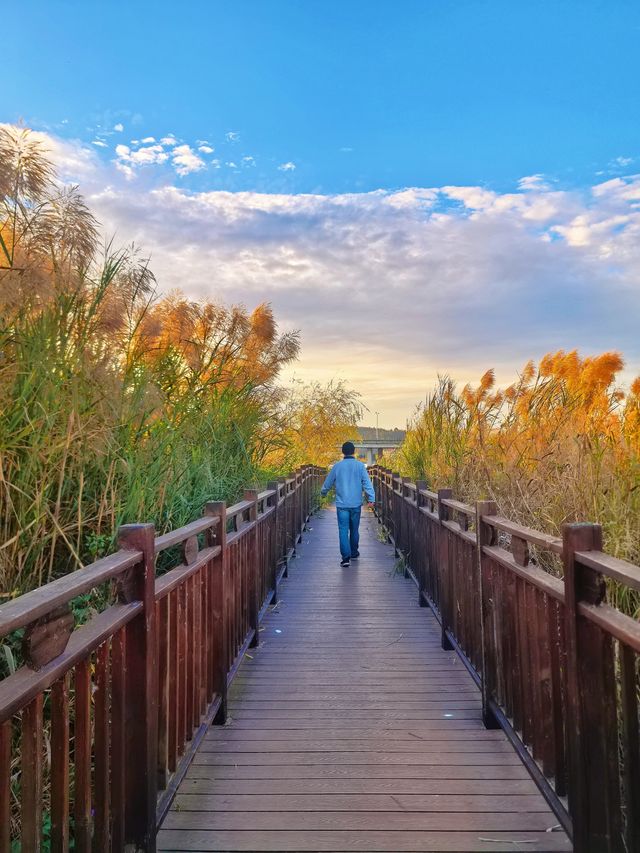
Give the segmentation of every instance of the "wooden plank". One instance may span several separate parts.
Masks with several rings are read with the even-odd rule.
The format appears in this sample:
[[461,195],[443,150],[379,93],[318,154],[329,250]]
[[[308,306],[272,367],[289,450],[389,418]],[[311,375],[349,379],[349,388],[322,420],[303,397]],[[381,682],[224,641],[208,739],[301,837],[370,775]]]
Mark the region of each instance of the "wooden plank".
[[107,853],[109,846],[110,778],[109,756],[110,752],[110,693],[109,686],[110,652],[109,644],[105,643],[98,649],[95,662],[95,680],[93,697],[94,707],[94,819],[93,850],[97,853]]
[[626,820],[625,839],[627,850],[640,849],[640,727],[638,709],[638,675],[637,658],[631,649],[621,646],[620,651],[621,695],[621,723],[622,762],[624,774],[624,791]]
[[170,717],[170,698],[169,694],[170,674],[170,597],[166,597],[156,603],[156,611],[158,647],[158,789],[163,790],[166,786],[170,774],[169,767],[169,743],[171,722]]
[[219,780],[238,780],[247,779],[266,780],[329,779],[443,779],[498,780],[531,779],[521,763],[506,765],[445,765],[444,770],[442,765],[425,764],[421,765],[400,763],[391,765],[374,762],[360,765],[328,764],[265,765],[205,764],[194,763],[189,770],[189,777]]
[[140,553],[121,550],[82,569],[66,575],[0,606],[0,638],[46,615],[77,596],[96,587],[131,568],[140,558]]
[[442,724],[426,725],[420,723],[407,728],[361,728],[354,724],[349,728],[332,728],[317,732],[317,724],[313,726],[315,732],[310,735],[308,730],[291,728],[288,723],[275,729],[265,728],[263,724],[254,725],[249,730],[234,720],[233,727],[223,728],[215,727],[208,732],[206,740],[209,744],[221,743],[240,743],[244,746],[252,741],[276,741],[283,740],[290,743],[298,739],[308,741],[310,737],[317,737],[323,743],[327,741],[357,743],[377,745],[384,741],[390,741],[421,746],[416,741],[431,743],[442,741],[449,743],[453,741],[453,730],[458,731],[457,738],[476,741],[494,741],[505,742],[499,731],[488,730],[478,725],[477,721],[466,721],[444,720]]
[[334,851],[338,853],[349,851],[363,851],[367,853],[404,853],[408,851],[437,851],[441,853],[467,853],[523,850],[536,852],[571,851],[572,847],[566,836],[559,834],[510,831],[506,833],[494,832],[483,835],[477,832],[431,832],[319,831],[247,831],[165,830],[158,835],[157,850],[184,851],[277,851],[281,853],[285,851]]
[[91,757],[92,745],[91,722],[91,675],[89,661],[85,660],[76,665],[75,672],[74,763],[74,849],[82,853],[88,853],[91,849],[92,822],[91,817]]
[[276,741],[261,742],[258,746],[255,742],[242,739],[204,741],[201,748],[201,753],[212,752],[225,753],[229,752],[238,753],[250,752],[255,753],[258,748],[261,753],[276,753],[299,752],[302,745],[307,754],[318,752],[395,752],[428,755],[432,752],[461,753],[487,752],[492,753],[510,753],[511,746],[502,738],[488,740],[476,738],[462,740],[459,734],[455,740],[445,736],[438,739],[423,739],[417,743],[415,739],[408,740],[376,739],[362,740],[344,739],[338,740],[306,738],[303,743]]
[[457,765],[508,765],[517,766],[520,760],[512,751],[505,750],[501,752],[477,753],[431,752],[427,754],[415,754],[378,752],[374,760],[367,753],[349,752],[322,752],[310,753],[306,751],[281,753],[221,752],[211,752],[199,751],[193,763],[212,765],[232,764],[236,766],[245,765],[250,766],[296,764],[362,765],[375,764],[427,765],[447,767]]
[[21,759],[21,852],[26,853],[37,853],[41,848],[42,817],[43,807],[42,799],[43,767],[43,695],[39,694],[24,710],[22,714]]
[[69,678],[66,674],[62,679],[54,684],[51,693],[51,847],[53,851],[67,851],[69,846],[70,773],[69,768],[69,737],[70,733],[69,716]]
[[209,516],[205,516],[180,528],[162,535],[155,537],[154,548],[155,554],[181,543],[210,529],[218,523],[218,519]]
[[156,599],[164,597],[198,573],[207,562],[219,554],[219,549],[214,547],[201,550],[194,562],[188,565],[181,565],[169,571],[155,580],[155,595]]
[[[176,810],[180,812],[193,811],[227,812],[236,811],[274,812],[359,811],[441,812],[445,806],[441,795],[366,794],[260,795],[203,795],[190,793],[177,795]],[[481,794],[467,795],[448,795],[446,799],[446,811],[466,814],[495,811],[498,805],[497,799],[493,796]],[[548,808],[540,796],[536,793],[532,795],[501,795],[499,802],[499,812],[541,812],[549,816]]]
[[44,666],[37,672],[23,666],[0,683],[0,721],[9,718],[65,674],[86,658],[90,653],[107,640],[121,627],[131,621],[142,609],[141,603],[137,601],[129,604],[117,604],[100,613],[90,621],[74,632],[63,654]]
[[358,811],[325,809],[311,812],[228,811],[224,812],[198,811],[177,811],[169,815],[164,825],[164,829],[205,830],[249,830],[314,831],[331,830],[416,831],[426,832],[435,830],[453,832],[472,830],[477,832],[512,831],[535,831],[544,832],[553,825],[547,813],[509,812],[467,813],[456,811],[406,812],[396,809],[392,811]]
[[[315,779],[254,779],[238,780],[228,779],[194,778],[188,775],[181,789],[181,794],[216,794],[225,796],[259,794],[299,794],[313,795],[324,794],[417,794],[459,795],[472,794],[478,791],[478,780],[436,778],[432,779],[373,779],[369,778],[353,779],[337,778]],[[523,794],[534,795],[538,792],[531,779],[522,780],[488,779],[483,780],[482,791],[484,795],[516,795]]]
[[10,853],[11,843],[11,823],[10,819],[11,807],[11,789],[10,785],[11,775],[12,739],[12,720],[0,723],[0,853]]
[[126,720],[126,678],[125,669],[126,663],[125,630],[121,629],[113,637],[111,646],[112,658],[111,755],[111,845],[113,851],[124,849],[125,817],[126,807],[125,802],[126,790],[125,792],[126,764],[127,760],[125,744],[126,738],[125,730]]
[[508,519],[492,514],[483,514],[482,521],[495,528],[533,544],[545,550],[548,550],[556,554],[562,554],[562,541],[560,538],[551,536],[513,522]]
[[[328,511],[312,521],[313,532],[305,534],[290,565],[290,578],[280,585],[278,606],[265,613],[258,649],[248,649],[229,692],[227,724],[211,730],[202,741],[158,837],[158,849],[275,850],[479,850],[524,849],[571,849],[565,833],[546,833],[557,821],[501,730],[488,731],[483,726],[480,692],[456,654],[440,648],[440,626],[430,611],[418,607],[412,581],[392,574],[393,549],[374,539],[373,520],[365,514],[361,538],[362,559],[347,573],[338,566],[335,517]],[[250,537],[238,536],[229,552],[233,582],[234,643],[240,643],[251,619]],[[457,600],[466,608],[460,623],[467,646],[475,642],[474,602],[464,595]],[[291,546],[303,515],[291,491],[286,512]],[[406,525],[419,509],[407,503]],[[459,551],[461,577],[468,556]]]
[[575,557],[581,564],[609,577],[634,589],[640,590],[640,567],[622,559],[609,555],[599,550],[576,552]]
[[187,636],[188,629],[187,620],[187,591],[186,584],[179,587],[174,593],[177,597],[177,622],[178,626],[177,647],[177,742],[176,753],[178,757],[182,754],[186,742],[187,720]]
[[[327,737],[342,738],[346,737],[383,738],[387,736],[403,739],[418,739],[436,736],[440,733],[457,731],[480,734],[484,737],[490,734],[479,720],[475,719],[440,719],[415,721],[400,729],[391,722],[380,721],[377,726],[366,727],[365,723],[356,719],[352,720],[334,721],[321,732]],[[252,720],[244,720],[234,717],[232,727],[224,728],[214,727],[208,734],[208,740],[227,738],[231,734],[244,739],[283,739],[288,741],[298,738],[307,738],[310,729],[314,731],[318,730],[318,722],[313,720],[288,720],[283,722],[270,720],[265,720],[258,723]]]
[[567,691],[569,714],[569,789],[571,812],[574,819],[574,843],[578,853],[587,853],[592,849],[613,853],[621,848],[619,771],[618,760],[616,696],[612,638],[592,622],[585,621],[579,614],[579,602],[597,606],[603,601],[605,593],[604,579],[597,571],[582,564],[575,557],[576,552],[601,551],[602,531],[599,525],[581,524],[566,524],[563,529],[565,586],[567,655]]
[[132,593],[143,605],[141,613],[126,626],[126,752],[128,760],[126,770],[126,789],[125,842],[145,849],[152,848],[156,828],[158,711],[157,666],[157,643],[155,613],[155,544],[153,524],[140,524],[122,526],[118,533],[119,546],[143,553],[132,574]]

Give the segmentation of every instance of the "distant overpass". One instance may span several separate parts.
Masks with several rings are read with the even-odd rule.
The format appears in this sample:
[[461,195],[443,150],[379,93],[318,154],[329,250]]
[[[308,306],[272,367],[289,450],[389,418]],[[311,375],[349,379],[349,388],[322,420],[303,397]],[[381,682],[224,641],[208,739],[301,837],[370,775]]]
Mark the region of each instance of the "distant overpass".
[[375,439],[354,441],[357,457],[363,459],[367,465],[373,465],[381,458],[385,450],[394,450],[401,446],[402,442],[400,439],[394,440],[381,438],[377,440]]

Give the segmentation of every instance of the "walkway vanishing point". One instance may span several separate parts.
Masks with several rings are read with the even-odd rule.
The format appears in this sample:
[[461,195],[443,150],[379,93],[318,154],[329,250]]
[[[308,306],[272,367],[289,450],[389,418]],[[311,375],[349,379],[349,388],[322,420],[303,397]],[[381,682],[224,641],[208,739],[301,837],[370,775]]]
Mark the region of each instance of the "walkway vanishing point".
[[[259,491],[247,490],[238,504],[208,503],[200,519],[159,536],[150,523],[120,527],[116,553],[0,606],[0,636],[21,644],[17,669],[0,680],[0,851],[57,851],[215,851],[574,851],[578,853],[634,853],[640,849],[640,726],[638,714],[640,634],[638,622],[607,605],[604,578],[638,591],[640,568],[603,553],[598,525],[566,524],[561,540],[501,518],[490,501],[468,505],[377,466],[369,470],[376,489],[376,516],[365,515],[361,560],[345,570],[339,567],[333,510],[313,512],[324,471],[308,465]],[[105,609],[77,625],[72,603],[92,590],[102,590]]]

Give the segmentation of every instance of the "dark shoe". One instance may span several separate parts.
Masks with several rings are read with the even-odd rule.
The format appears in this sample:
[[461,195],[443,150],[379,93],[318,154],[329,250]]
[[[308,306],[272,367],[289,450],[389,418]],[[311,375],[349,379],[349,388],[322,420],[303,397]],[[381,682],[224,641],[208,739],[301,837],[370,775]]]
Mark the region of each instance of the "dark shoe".
[[359,558],[360,554],[361,553],[357,552],[356,553],[351,555],[351,559],[355,559]]
[[350,566],[350,559],[348,558],[344,559],[342,559],[340,565],[342,567],[346,567]]

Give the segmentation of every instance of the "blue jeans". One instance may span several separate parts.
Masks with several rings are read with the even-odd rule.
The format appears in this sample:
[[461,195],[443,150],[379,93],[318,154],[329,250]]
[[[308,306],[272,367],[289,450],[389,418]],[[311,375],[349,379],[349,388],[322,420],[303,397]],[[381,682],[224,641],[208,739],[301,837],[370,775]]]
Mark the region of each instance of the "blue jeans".
[[337,507],[337,515],[339,535],[340,549],[341,555],[343,559],[347,559],[358,554],[359,540],[359,527],[361,512],[361,506],[355,507]]

